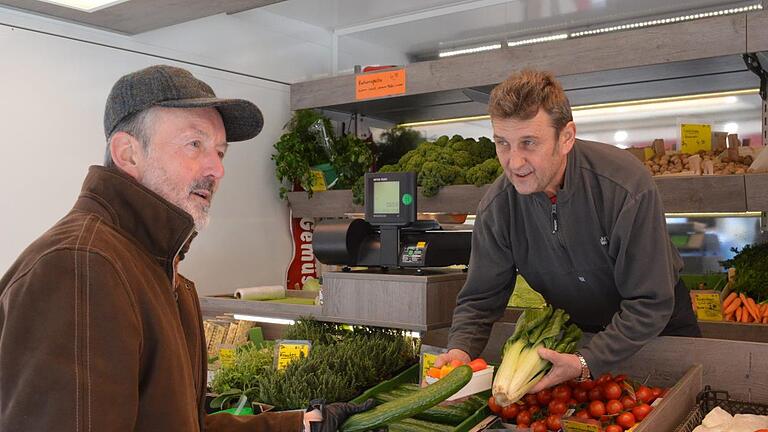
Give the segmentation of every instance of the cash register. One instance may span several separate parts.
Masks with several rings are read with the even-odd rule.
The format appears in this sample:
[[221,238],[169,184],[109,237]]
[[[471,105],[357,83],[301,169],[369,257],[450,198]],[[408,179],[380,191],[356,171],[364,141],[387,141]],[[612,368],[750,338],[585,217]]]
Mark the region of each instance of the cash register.
[[466,266],[469,262],[471,243],[471,230],[461,229],[446,229],[433,220],[417,220],[417,193],[416,174],[412,172],[392,173],[366,173],[365,178],[365,219],[325,220],[317,225],[313,237],[313,248],[315,255],[320,262],[329,265],[340,265],[346,268],[358,266],[387,268],[413,268],[420,270],[425,267]]

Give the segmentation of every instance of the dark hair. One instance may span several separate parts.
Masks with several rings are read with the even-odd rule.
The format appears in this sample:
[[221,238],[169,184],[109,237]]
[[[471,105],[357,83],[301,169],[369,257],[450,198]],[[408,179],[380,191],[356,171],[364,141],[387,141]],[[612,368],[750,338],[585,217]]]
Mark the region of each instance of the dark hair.
[[506,119],[511,118],[526,120],[533,119],[541,108],[552,118],[552,125],[559,134],[565,125],[573,119],[569,102],[561,85],[551,72],[526,69],[512,75],[493,89],[490,96],[489,105],[489,113],[492,118]]

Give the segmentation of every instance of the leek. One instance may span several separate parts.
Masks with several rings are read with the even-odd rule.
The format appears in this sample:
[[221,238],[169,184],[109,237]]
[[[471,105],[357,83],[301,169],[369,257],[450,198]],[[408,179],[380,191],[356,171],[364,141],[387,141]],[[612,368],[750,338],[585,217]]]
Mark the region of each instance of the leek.
[[517,321],[514,333],[504,344],[502,355],[502,360],[493,382],[492,391],[497,403],[503,407],[519,401],[551,368],[551,363],[541,358],[537,352],[538,348],[543,347],[564,353],[571,353],[575,350],[582,336],[582,332],[575,324],[565,325],[570,317],[566,312],[560,309],[553,310],[550,305],[542,309],[527,309]]

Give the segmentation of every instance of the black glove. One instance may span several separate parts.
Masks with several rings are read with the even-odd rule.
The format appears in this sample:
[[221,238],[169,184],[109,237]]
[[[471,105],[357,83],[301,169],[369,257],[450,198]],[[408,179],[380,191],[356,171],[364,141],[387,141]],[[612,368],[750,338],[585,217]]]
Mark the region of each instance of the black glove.
[[369,399],[361,404],[340,402],[328,404],[325,404],[323,400],[314,400],[310,402],[307,412],[317,409],[321,412],[323,420],[319,423],[311,423],[311,432],[336,432],[341,425],[352,415],[369,410],[376,405],[374,399]]

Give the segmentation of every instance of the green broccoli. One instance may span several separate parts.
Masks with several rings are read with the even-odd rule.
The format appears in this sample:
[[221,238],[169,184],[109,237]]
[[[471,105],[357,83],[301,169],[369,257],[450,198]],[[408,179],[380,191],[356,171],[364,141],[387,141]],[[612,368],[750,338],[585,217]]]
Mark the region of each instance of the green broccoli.
[[463,177],[462,169],[458,167],[437,162],[426,162],[418,175],[418,182],[422,189],[422,194],[427,197],[435,196],[441,187],[454,184],[458,177]]
[[466,181],[479,187],[493,182],[503,170],[498,160],[494,158],[495,159],[489,159],[482,163],[467,170],[466,175]]

